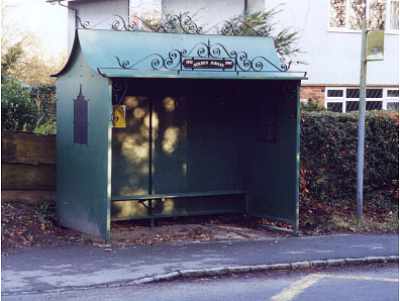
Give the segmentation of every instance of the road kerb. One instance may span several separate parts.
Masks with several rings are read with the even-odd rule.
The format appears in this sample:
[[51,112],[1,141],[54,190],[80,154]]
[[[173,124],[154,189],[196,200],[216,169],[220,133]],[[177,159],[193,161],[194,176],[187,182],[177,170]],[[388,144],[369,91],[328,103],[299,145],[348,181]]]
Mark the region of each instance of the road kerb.
[[133,279],[115,282],[111,282],[84,286],[69,286],[46,290],[34,291],[16,291],[2,292],[1,296],[23,295],[43,293],[60,293],[70,291],[86,290],[100,288],[111,288],[124,287],[176,280],[177,279],[184,279],[201,278],[219,276],[224,276],[234,274],[242,274],[258,272],[289,271],[296,271],[305,270],[316,267],[321,268],[325,267],[346,266],[367,264],[394,263],[399,261],[399,256],[368,256],[370,257],[350,258],[326,259],[285,263],[265,264],[259,265],[227,266],[202,269],[179,270],[163,274],[148,276],[138,279]]
[[[316,267],[322,268],[323,267],[333,267],[349,265],[374,264],[383,263],[393,263],[399,261],[399,256],[368,256],[370,257],[350,258],[342,258],[334,259],[316,260],[273,264],[246,266],[227,266],[219,268],[202,269],[194,270],[182,270],[178,271],[179,277],[174,276],[170,279],[164,276],[163,281],[173,280],[177,278],[198,278],[214,276],[222,276],[232,274],[242,274],[254,272],[268,272],[280,270],[296,271],[301,270],[305,270]],[[140,283],[150,283],[159,282],[155,276],[153,280],[148,279],[148,281]]]

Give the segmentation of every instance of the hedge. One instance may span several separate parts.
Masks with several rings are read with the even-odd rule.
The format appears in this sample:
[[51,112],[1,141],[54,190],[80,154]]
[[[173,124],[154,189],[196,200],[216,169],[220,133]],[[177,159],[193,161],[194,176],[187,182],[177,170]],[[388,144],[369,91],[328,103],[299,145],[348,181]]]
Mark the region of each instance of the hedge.
[[[326,112],[302,112],[301,129],[301,198],[325,201],[355,200],[356,192],[356,164],[358,116],[354,113],[347,114]],[[399,114],[392,112],[375,112],[367,112],[366,123],[366,134],[364,191],[367,199],[375,198],[377,194],[384,194],[392,200],[398,200],[399,150]]]

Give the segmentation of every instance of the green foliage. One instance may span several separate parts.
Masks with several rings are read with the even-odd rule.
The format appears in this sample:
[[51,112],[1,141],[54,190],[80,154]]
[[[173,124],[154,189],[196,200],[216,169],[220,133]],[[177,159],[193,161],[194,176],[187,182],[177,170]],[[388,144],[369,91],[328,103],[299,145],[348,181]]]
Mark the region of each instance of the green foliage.
[[56,124],[55,120],[48,120],[48,121],[39,125],[34,129],[34,133],[40,135],[52,135],[56,134]]
[[[235,36],[254,36],[269,37],[273,39],[278,53],[282,58],[287,59],[300,53],[300,49],[296,47],[299,36],[298,32],[292,30],[288,28],[284,28],[280,31],[276,30],[274,19],[282,10],[274,8],[273,9],[256,12],[249,14],[237,16],[225,21],[218,33],[222,35]],[[197,24],[194,17],[187,12],[183,12],[176,15],[168,15],[160,21],[149,19],[141,20],[144,24],[146,29],[157,32],[180,33],[191,33],[204,34],[204,28]]]
[[[348,114],[326,112],[322,113],[303,112],[302,116],[301,139],[301,195],[302,199],[312,199],[326,201],[355,200],[356,191],[356,165],[357,131],[358,118],[356,113]],[[368,112],[366,121],[365,177],[364,181],[365,195],[367,199],[398,200],[399,136],[398,130],[399,122],[399,113],[377,112]]]
[[269,37],[273,38],[277,52],[284,58],[288,58],[301,52],[296,46],[299,36],[297,32],[287,28],[277,31],[275,27],[274,17],[279,14],[281,10],[274,8],[269,10],[257,12],[232,18],[224,23],[220,33],[224,35],[239,36],[256,36]]
[[[171,33],[177,33],[204,34],[203,28],[196,23],[193,18],[189,12],[181,12],[173,15],[167,14],[160,20],[149,18],[144,18],[144,19],[136,17],[142,25],[139,30],[154,32]],[[137,26],[136,24],[132,26]]]
[[19,81],[9,77],[3,77],[1,83],[1,94],[2,92],[1,102],[2,130],[15,131],[30,131],[35,127],[37,118],[37,111],[36,106],[30,95],[29,89],[23,86]]
[[55,133],[55,111],[56,105],[55,85],[41,85],[39,86],[32,87],[31,92],[31,96],[34,100],[38,108],[38,115],[37,126],[34,133],[43,134],[49,133],[47,134]]
[[[3,78],[5,76],[12,77],[32,86],[36,86],[46,84],[53,84],[55,79],[49,76],[55,73],[61,67],[65,60],[65,56],[60,54],[57,58],[47,57],[44,55],[38,40],[35,36],[27,34],[21,37],[14,37],[10,38],[11,32],[9,32],[6,36],[2,37],[2,61],[1,65],[2,69],[1,73]],[[11,42],[10,40],[14,41],[16,38],[17,42]]]
[[23,51],[21,43],[18,43],[10,47],[3,53],[2,54],[1,59],[2,77],[5,76],[9,75],[15,68],[18,62],[21,58],[23,54]]
[[304,112],[319,112],[327,110],[318,102],[314,100],[310,99],[309,98],[306,102],[302,102],[301,105],[301,110]]

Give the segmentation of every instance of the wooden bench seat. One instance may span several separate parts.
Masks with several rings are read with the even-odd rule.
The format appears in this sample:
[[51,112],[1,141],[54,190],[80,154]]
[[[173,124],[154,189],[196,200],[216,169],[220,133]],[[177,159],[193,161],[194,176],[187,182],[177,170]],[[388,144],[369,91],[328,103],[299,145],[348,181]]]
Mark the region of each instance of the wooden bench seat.
[[155,200],[159,199],[182,198],[186,198],[207,197],[218,196],[241,195],[246,195],[246,192],[241,190],[226,190],[222,191],[199,192],[188,193],[184,193],[162,194],[149,194],[143,195],[121,196],[112,196],[111,201],[136,201]]
[[120,196],[112,196],[111,201],[114,202],[137,202],[144,206],[148,210],[148,214],[150,218],[151,227],[153,227],[155,218],[157,218],[157,214],[154,214],[153,209],[153,201],[158,200],[163,201],[167,199],[186,198],[210,197],[229,196],[236,196],[241,195],[245,197],[246,213],[248,204],[247,205],[246,191],[240,190],[224,190],[222,191],[196,192],[190,193],[183,193],[161,194],[150,194],[142,195]]

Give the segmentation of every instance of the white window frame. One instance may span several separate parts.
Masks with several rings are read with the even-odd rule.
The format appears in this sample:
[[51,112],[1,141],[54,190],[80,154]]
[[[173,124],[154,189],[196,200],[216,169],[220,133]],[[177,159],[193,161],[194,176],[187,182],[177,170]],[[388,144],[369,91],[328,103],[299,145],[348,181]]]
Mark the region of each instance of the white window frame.
[[388,96],[388,91],[391,90],[399,90],[399,88],[385,88],[384,91],[384,96],[383,109],[386,110],[387,110],[387,104],[392,102],[399,103],[400,101],[399,97],[396,97]]
[[[399,29],[391,29],[390,26],[390,21],[391,15],[387,12],[391,12],[391,8],[392,0],[386,0],[385,18],[385,33],[394,34],[398,34],[400,33]],[[399,0],[398,2],[400,2]],[[400,3],[399,4],[400,6]],[[387,25],[389,26],[386,26]]]
[[[349,24],[350,13],[351,7],[351,0],[345,0],[346,2],[345,25],[346,23],[345,27],[334,27],[330,26],[330,21],[331,5],[330,0],[328,2],[328,31],[331,32],[357,33],[361,33],[361,30],[348,28]],[[384,28],[385,33],[390,34],[399,34],[400,32],[399,30],[394,30],[390,29],[389,30],[387,25],[390,24],[390,14],[388,13],[390,10],[389,8],[391,4],[391,0],[385,0],[385,30]],[[369,16],[369,12],[370,8],[369,1],[373,1],[371,0],[367,0],[367,16]]]
[[[347,89],[359,89],[359,87],[325,87],[325,98],[324,105],[326,110],[328,107],[328,103],[342,103],[342,113],[346,113],[346,105],[347,101],[359,101],[359,98],[346,98]],[[399,97],[388,97],[388,90],[398,90],[400,89],[395,87],[393,88],[369,87],[367,87],[367,89],[382,89],[382,97],[378,98],[367,98],[366,101],[382,101],[382,110],[387,110],[387,104],[390,102],[395,102],[399,103]],[[341,97],[328,97],[328,90],[341,90],[344,95]]]
[[[325,103],[325,109],[328,109],[328,103],[342,103],[342,113],[345,113],[346,97],[345,99],[346,88],[342,87],[327,87],[325,90],[325,100],[324,105]],[[328,97],[328,90],[341,90],[343,94],[343,96],[341,97]]]
[[[345,91],[344,98],[345,106],[344,110],[346,113],[346,105],[347,101],[359,102],[359,98],[347,98],[346,96],[346,92],[348,91]],[[384,101],[383,95],[383,91],[382,92],[382,97],[380,98],[366,98],[366,102],[373,101],[382,101],[382,110],[383,108],[383,99]],[[347,87],[346,90],[349,89],[359,89],[359,87]],[[369,89],[384,89],[382,88],[367,87],[367,91]]]

